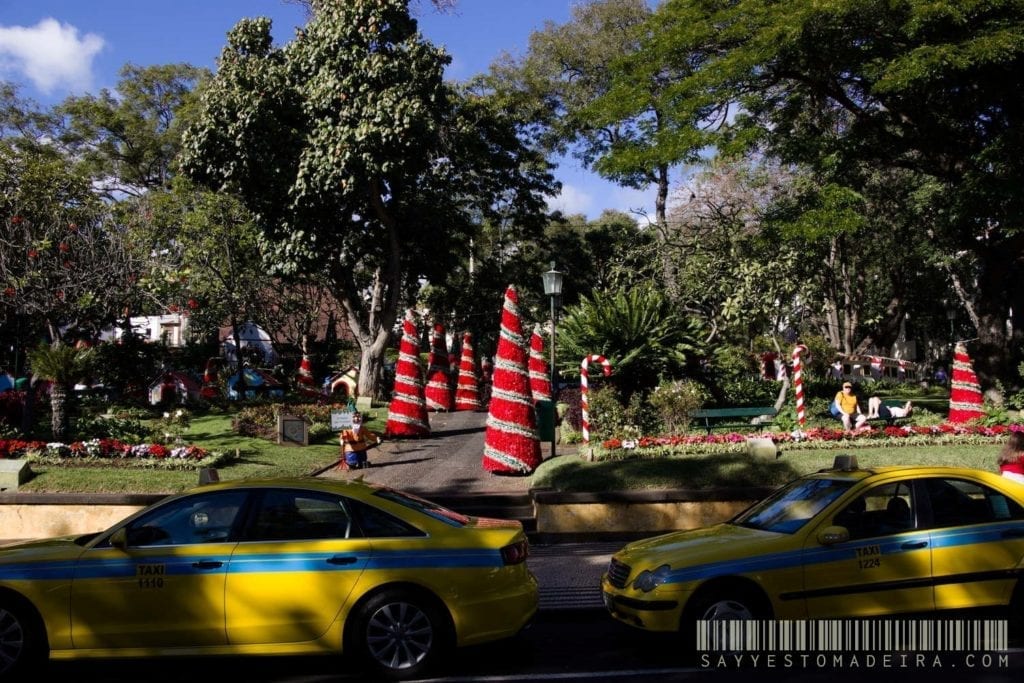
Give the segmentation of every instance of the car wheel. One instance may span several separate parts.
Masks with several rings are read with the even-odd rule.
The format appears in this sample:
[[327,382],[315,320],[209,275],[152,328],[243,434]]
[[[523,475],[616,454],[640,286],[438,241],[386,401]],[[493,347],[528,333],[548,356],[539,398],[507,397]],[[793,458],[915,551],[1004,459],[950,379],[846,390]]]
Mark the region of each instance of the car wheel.
[[45,659],[46,651],[44,633],[34,617],[28,609],[18,604],[0,604],[0,680],[15,680],[37,669]]
[[755,590],[742,586],[733,585],[709,588],[695,595],[683,612],[680,627],[684,645],[688,647],[697,647],[697,623],[701,621],[738,621],[767,618],[770,610]]
[[451,640],[451,626],[446,614],[431,598],[412,591],[395,589],[383,592],[371,598],[359,610],[353,625],[351,642],[357,655],[378,674],[390,679],[399,680],[418,676],[433,666],[434,662],[443,658]]

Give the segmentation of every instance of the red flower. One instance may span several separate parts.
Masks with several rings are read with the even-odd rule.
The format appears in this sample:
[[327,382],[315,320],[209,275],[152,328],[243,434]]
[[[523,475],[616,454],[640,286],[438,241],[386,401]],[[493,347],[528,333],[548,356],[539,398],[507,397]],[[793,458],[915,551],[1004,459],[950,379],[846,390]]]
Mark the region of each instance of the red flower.
[[20,224],[23,220],[23,218],[19,215],[14,215],[11,219],[12,224],[16,225]]
[[67,253],[70,249],[69,245],[65,242],[61,242],[60,244],[59,242],[58,248],[61,253]]
[[193,310],[197,310],[199,307],[199,302],[193,298],[189,298],[187,302],[189,309]]
[[16,294],[16,290],[12,287],[9,286],[5,288],[4,293],[7,297],[14,297]]
[[78,231],[78,227],[76,223],[70,223],[68,227],[71,232],[76,232]]
[[176,304],[169,304],[168,309],[171,313],[175,313],[179,311],[179,306]]
[[150,456],[159,459],[165,458],[169,454],[169,450],[161,444],[151,444],[149,447]]
[[28,252],[28,256],[30,259],[34,259],[38,257],[38,251],[35,249],[29,249]]

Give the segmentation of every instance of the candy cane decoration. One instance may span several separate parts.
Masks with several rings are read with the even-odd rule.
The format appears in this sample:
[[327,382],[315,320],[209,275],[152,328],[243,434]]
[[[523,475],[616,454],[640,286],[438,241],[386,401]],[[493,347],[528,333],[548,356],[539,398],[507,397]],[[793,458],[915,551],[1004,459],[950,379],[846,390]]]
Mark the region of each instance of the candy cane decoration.
[[588,366],[591,361],[602,364],[603,374],[608,377],[611,373],[611,367],[609,362],[601,355],[591,355],[584,358],[581,364],[581,408],[582,416],[581,420],[582,428],[582,440],[584,444],[589,443],[588,395]]
[[808,349],[805,345],[799,344],[794,347],[792,354],[793,368],[793,379],[796,401],[796,409],[799,428],[802,429],[806,421],[804,405],[804,398],[802,382],[802,372],[801,355],[808,353]]

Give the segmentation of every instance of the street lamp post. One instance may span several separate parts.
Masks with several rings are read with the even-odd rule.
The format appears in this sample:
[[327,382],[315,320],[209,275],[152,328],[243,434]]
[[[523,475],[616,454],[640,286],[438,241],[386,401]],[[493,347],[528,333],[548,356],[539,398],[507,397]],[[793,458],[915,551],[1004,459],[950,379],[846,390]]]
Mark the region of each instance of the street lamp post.
[[[562,292],[563,274],[555,269],[555,262],[552,260],[550,270],[542,274],[545,295],[550,297],[551,305],[550,316],[551,320],[550,361],[550,375],[552,408],[556,408],[557,404],[556,365],[556,334],[558,302]],[[551,458],[556,456],[556,439],[554,429],[552,429],[551,446]]]

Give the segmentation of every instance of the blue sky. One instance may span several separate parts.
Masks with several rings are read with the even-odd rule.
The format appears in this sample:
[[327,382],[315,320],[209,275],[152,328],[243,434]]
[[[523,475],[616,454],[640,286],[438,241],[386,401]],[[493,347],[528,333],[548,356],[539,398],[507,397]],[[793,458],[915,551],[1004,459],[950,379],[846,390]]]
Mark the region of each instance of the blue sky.
[[[213,69],[228,30],[243,16],[269,16],[273,21],[275,40],[282,44],[292,38],[295,28],[305,22],[302,8],[279,0],[0,0],[0,78],[21,85],[21,94],[44,105],[56,104],[69,94],[93,93],[116,85],[120,68],[125,64],[147,65],[185,62]],[[424,0],[417,9],[421,30],[430,41],[444,46],[453,57],[447,76],[460,81],[484,70],[503,51],[519,56],[525,52],[531,32],[542,29],[546,20],[561,24],[570,19],[572,0],[460,0],[453,13],[439,14]],[[653,191],[637,192],[608,183],[581,168],[574,159],[561,159],[556,174],[563,184],[562,195],[551,202],[551,207],[596,218],[605,209],[645,209],[653,215]]]

